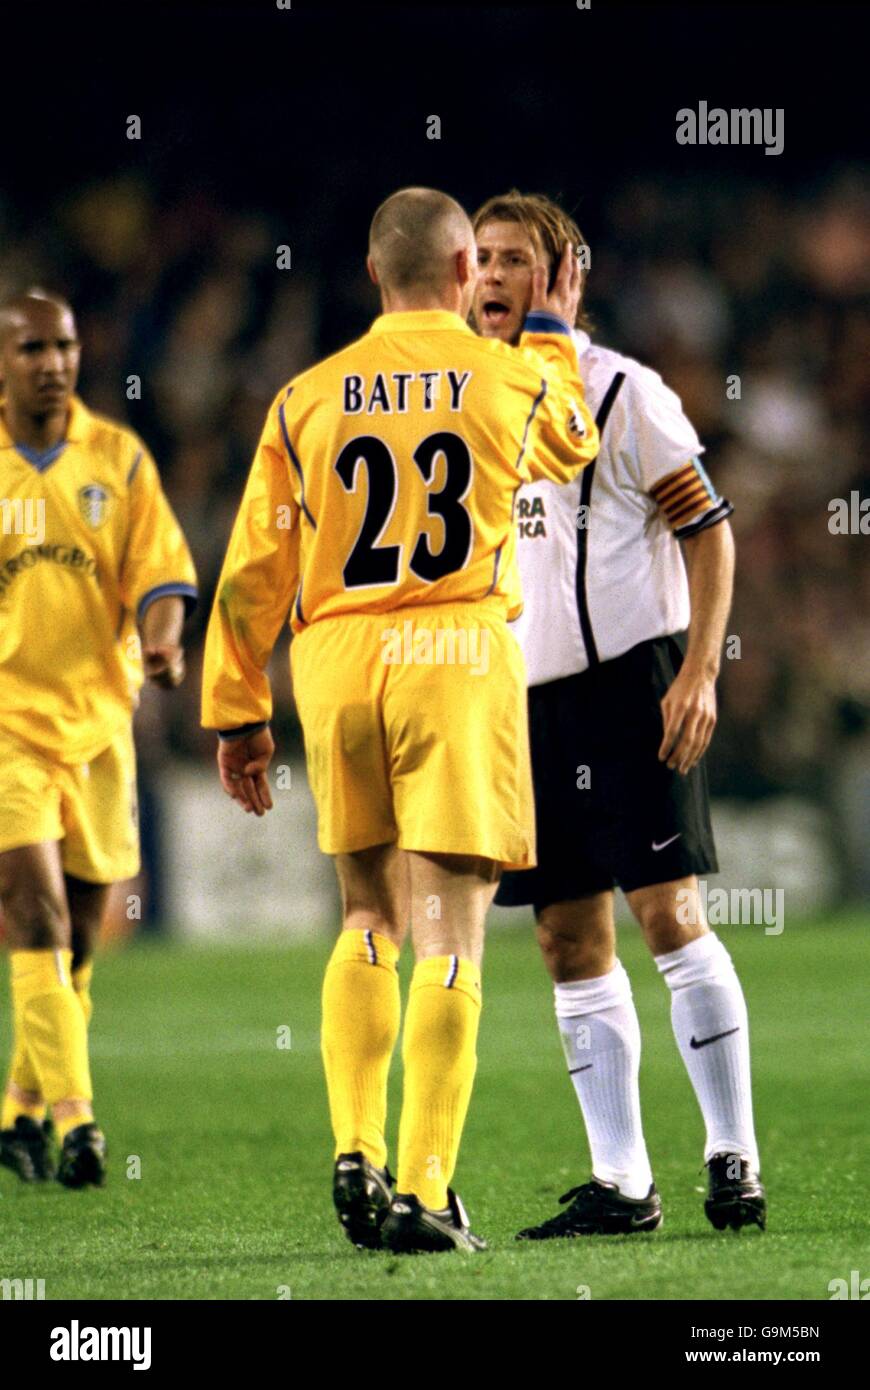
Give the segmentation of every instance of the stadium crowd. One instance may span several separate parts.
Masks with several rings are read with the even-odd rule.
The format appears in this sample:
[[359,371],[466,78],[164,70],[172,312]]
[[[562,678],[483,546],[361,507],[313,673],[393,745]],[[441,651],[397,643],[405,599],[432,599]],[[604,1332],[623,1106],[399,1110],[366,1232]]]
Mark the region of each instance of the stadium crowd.
[[[870,544],[865,535],[832,532],[831,499],[870,496],[870,323],[866,311],[870,279],[870,186],[863,171],[846,171],[822,188],[788,194],[760,181],[628,180],[587,217],[568,200],[591,242],[587,306],[601,341],[654,366],[679,395],[707,448],[705,463],[719,490],[734,502],[738,563],[728,654],[720,679],[721,721],[708,759],[713,795],[753,799],[786,792],[807,795],[837,813],[844,769],[861,769],[858,796],[870,800]],[[171,701],[146,693],[137,719],[143,778],[170,755],[211,759],[213,738],[199,729],[199,682],[204,626],[227,537],[267,405],[288,377],[362,332],[378,308],[358,253],[337,276],[293,247],[291,269],[275,267],[289,219],[232,209],[207,193],[159,200],[148,182],[134,176],[87,187],[31,226],[0,205],[0,294],[39,284],[66,294],[76,307],[84,350],[80,391],[90,406],[134,426],[151,448],[197,559],[203,598],[188,633],[190,679]],[[302,748],[281,646],[274,664],[279,745],[287,754]],[[854,886],[870,872],[865,861],[849,870]]]

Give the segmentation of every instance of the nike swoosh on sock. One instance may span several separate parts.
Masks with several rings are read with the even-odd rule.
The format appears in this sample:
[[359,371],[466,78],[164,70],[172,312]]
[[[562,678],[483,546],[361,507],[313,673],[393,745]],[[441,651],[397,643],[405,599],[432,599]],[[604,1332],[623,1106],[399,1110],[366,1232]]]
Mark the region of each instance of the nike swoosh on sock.
[[702,1040],[697,1040],[693,1035],[690,1040],[690,1044],[691,1048],[696,1050],[739,1031],[739,1024],[738,1026]]

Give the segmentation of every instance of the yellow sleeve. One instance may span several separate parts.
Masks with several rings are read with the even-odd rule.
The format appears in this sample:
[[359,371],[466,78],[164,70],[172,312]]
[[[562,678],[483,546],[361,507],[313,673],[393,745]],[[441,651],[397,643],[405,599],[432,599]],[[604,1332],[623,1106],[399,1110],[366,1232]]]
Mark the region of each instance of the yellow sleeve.
[[187,612],[191,612],[197,600],[197,584],[195,568],[183,532],[163,491],[156,465],[147,450],[141,448],[132,465],[128,491],[129,521],[120,575],[120,588],[125,607],[140,621],[151,602],[158,598],[172,594],[183,596]]
[[292,493],[289,461],[284,447],[276,402],[270,411],[255,456],[224,561],[207,630],[203,675],[202,726],[225,731],[268,722],[272,712],[272,696],[266,669],[273,648],[296,594],[299,578],[299,506]]
[[525,360],[541,374],[541,387],[529,418],[525,446],[521,459],[524,481],[545,479],[560,483],[569,482],[579,470],[595,458],[599,450],[598,431],[587,405],[573,338],[561,320],[549,314],[536,312],[527,317],[519,348]]

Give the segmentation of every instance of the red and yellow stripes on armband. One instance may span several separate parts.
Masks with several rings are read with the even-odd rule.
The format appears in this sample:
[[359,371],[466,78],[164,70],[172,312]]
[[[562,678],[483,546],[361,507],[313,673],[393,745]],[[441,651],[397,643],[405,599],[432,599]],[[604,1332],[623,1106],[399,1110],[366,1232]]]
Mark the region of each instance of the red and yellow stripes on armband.
[[718,495],[699,460],[694,458],[650,488],[650,494],[664,513],[675,534],[683,538],[722,520],[733,511],[732,505]]

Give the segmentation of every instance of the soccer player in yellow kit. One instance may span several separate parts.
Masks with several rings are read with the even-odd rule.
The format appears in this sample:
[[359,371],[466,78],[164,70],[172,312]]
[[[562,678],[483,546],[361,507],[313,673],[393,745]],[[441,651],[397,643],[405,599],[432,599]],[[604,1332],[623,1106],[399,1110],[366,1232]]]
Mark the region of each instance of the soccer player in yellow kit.
[[[272,698],[264,667],[292,606],[292,670],[322,851],[334,856],[343,902],[343,926],[324,980],[322,1044],[336,1154],[333,1194],[340,1221],[355,1244],[404,1251],[483,1248],[450,1186],[475,1072],[484,920],[502,867],[534,863],[534,835],[523,661],[507,624],[522,608],[515,557],[514,497],[521,482],[535,476],[568,481],[598,451],[568,328],[580,289],[577,262],[567,246],[552,293],[541,267],[521,347],[478,338],[465,323],[477,276],[471,222],[455,201],[430,189],[408,189],[391,196],[376,213],[371,229],[369,271],[381,291],[384,312],[362,339],[299,376],[280,392],[268,415],[218,585],[205,654],[203,724],[218,730],[222,786],[249,812],[262,815],[272,804],[265,772],[274,748],[268,729]],[[410,919],[416,959],[403,1032],[404,1087],[396,1190],[386,1168],[386,1078],[401,1019],[396,960]]]
[[112,882],[132,877],[139,870],[135,767],[131,714],[143,676],[169,689],[184,678],[180,639],[185,607],[196,600],[196,574],[182,533],[163,493],[154,462],[133,431],[90,412],[74,393],[81,354],[73,313],[65,301],[33,291],[0,306],[0,897],[10,958],[14,1031],[13,1056],[0,1119],[0,1160],[26,1181],[53,1176],[55,1162],[42,1120],[48,1105],[62,1146],[57,1176],[68,1188],[103,1184],[106,1140],[94,1121],[87,1039],[93,947]]

